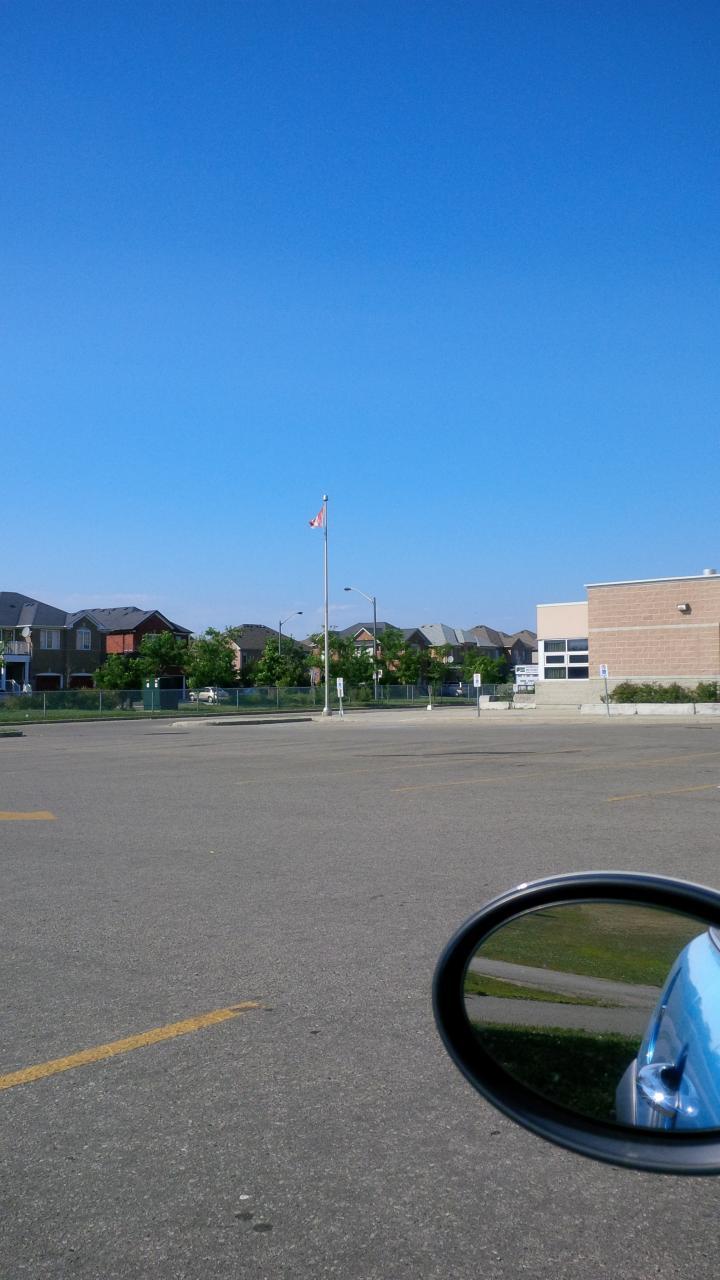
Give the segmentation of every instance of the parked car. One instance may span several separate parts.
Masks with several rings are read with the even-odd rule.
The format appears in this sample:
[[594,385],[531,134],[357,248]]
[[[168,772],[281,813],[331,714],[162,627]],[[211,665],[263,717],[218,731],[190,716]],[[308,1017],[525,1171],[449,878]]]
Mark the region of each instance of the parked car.
[[453,682],[442,686],[440,690],[440,696],[444,697],[459,696],[457,697],[463,696],[464,688],[463,684],[458,682]]
[[225,689],[207,686],[197,690],[191,690],[189,694],[190,701],[196,701],[208,703],[215,703],[228,700],[230,696]]

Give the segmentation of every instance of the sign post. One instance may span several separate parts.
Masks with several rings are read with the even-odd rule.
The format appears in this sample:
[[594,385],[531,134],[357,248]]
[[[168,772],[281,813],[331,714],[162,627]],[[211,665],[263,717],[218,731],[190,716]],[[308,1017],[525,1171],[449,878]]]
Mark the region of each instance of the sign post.
[[610,701],[608,687],[608,664],[600,664],[599,671],[600,673],[600,677],[604,679],[606,708],[608,717],[610,716]]
[[339,713],[340,717],[344,717],[343,701],[344,695],[344,677],[336,677],[337,693],[339,701]]
[[480,693],[482,685],[482,673],[478,672],[473,674],[473,684],[477,692],[477,717],[480,718]]

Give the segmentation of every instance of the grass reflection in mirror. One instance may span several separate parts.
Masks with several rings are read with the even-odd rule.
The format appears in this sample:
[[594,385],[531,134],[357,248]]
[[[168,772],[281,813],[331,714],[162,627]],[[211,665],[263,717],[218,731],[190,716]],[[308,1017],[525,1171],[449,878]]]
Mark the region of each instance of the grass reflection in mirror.
[[638,983],[661,986],[680,950],[705,928],[700,922],[689,917],[660,908],[610,903],[586,903],[560,906],[530,913],[506,924],[484,942],[478,952],[483,958],[504,960],[516,964],[582,974],[628,983]]
[[502,926],[478,947],[466,971],[464,989],[466,1014],[484,1048],[515,1078],[544,1097],[590,1117],[612,1122],[615,1116],[615,1094],[623,1074],[637,1053],[670,970],[687,943],[706,930],[701,921],[668,910],[634,904],[593,902],[565,904],[528,913]]
[[488,1024],[476,1029],[484,1048],[514,1077],[538,1094],[571,1110],[594,1119],[612,1121],[615,1117],[615,1094],[620,1079],[639,1048],[640,1038],[611,1033],[595,1035],[564,1028],[539,1028],[500,1026]]

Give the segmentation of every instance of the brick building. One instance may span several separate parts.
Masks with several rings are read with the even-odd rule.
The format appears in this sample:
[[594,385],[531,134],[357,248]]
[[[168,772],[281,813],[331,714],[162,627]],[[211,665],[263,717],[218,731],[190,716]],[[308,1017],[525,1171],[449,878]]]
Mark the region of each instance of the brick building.
[[715,570],[705,570],[702,574],[668,578],[587,584],[587,601],[538,605],[539,700],[545,703],[596,701],[605,687],[598,675],[601,663],[608,666],[611,688],[623,680],[668,682],[673,681],[692,686],[702,680],[720,679],[720,577]]

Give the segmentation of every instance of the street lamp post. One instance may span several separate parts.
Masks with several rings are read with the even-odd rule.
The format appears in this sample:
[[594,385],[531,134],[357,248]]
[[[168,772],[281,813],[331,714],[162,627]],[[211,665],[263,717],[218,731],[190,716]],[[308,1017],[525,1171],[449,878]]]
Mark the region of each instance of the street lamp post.
[[297,616],[302,616],[302,611],[296,611],[289,615],[284,619],[280,620],[278,624],[278,655],[281,656],[282,626],[288,621]]
[[347,592],[354,591],[362,596],[371,603],[373,610],[373,677],[374,699],[376,702],[378,698],[377,655],[377,627],[376,604],[376,597],[368,594],[355,587],[347,586],[343,589]]

